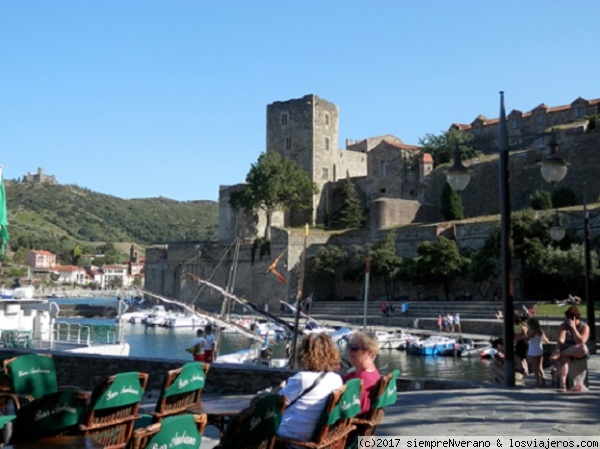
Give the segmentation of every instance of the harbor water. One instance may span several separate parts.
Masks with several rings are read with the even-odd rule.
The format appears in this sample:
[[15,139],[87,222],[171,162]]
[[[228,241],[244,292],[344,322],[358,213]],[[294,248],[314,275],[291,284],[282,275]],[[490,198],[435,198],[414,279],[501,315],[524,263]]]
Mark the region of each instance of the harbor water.
[[[466,357],[438,356],[425,356],[409,355],[406,351],[394,349],[381,349],[376,362],[382,373],[388,372],[394,369],[399,369],[401,376],[413,378],[428,378],[444,380],[469,380],[493,382],[493,375],[488,367],[489,360],[482,360],[477,356]],[[187,361],[191,360],[191,355],[185,350],[193,345],[195,340],[195,328],[178,328],[150,327],[143,324],[136,324],[124,323],[123,328],[123,336],[130,346],[130,356],[148,359],[163,359]],[[232,333],[227,333],[222,336],[220,353],[225,354],[248,348],[253,342],[245,336]],[[284,357],[285,351],[284,342],[270,341],[275,357]],[[78,319],[72,318],[67,321],[76,321],[83,324],[101,324],[115,321],[100,319]],[[342,357],[346,354],[342,351]]]

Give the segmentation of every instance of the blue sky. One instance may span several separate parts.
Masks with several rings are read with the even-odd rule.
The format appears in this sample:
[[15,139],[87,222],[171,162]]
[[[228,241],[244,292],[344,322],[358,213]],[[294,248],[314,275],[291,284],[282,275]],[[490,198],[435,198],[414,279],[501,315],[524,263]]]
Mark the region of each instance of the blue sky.
[[567,104],[579,96],[589,99],[600,97],[600,62],[597,33],[600,4],[597,0],[506,0],[502,1],[414,0],[333,1],[321,0],[88,0],[0,0],[0,160],[6,179],[16,179],[41,167],[63,184],[71,184],[123,198],[165,197],[181,201],[218,198],[219,185],[242,183],[250,167],[265,149],[266,104],[313,93],[340,106],[340,141],[393,134],[412,145],[428,133],[440,134],[454,122],[469,123],[479,114],[498,117],[500,89],[505,91],[507,112],[515,108],[527,112],[542,102],[552,106]]

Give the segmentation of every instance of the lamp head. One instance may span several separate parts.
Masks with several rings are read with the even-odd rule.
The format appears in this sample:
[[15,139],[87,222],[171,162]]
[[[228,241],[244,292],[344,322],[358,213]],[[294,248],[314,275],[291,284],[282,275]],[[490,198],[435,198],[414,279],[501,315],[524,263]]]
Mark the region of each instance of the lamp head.
[[553,130],[551,140],[549,143],[550,153],[544,159],[541,164],[541,173],[545,180],[553,186],[560,181],[566,176],[568,169],[568,165],[564,159],[558,155],[558,151],[559,145],[557,141],[555,132]]
[[448,183],[449,183],[453,190],[458,191],[464,190],[470,182],[470,169],[462,164],[461,156],[461,152],[458,146],[458,143],[455,143],[455,148],[453,152],[453,165],[445,171]]

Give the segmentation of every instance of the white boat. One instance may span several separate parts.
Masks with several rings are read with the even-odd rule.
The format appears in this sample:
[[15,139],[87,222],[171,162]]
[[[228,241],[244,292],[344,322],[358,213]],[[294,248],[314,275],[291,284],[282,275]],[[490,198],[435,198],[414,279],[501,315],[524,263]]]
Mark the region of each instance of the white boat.
[[163,325],[168,314],[164,306],[160,305],[156,305],[151,308],[149,314],[141,321],[148,326],[159,326]]
[[407,350],[409,354],[420,355],[440,355],[448,350],[453,350],[457,341],[453,338],[437,335],[432,335],[426,339],[413,342],[408,345]]
[[9,288],[5,288],[4,287],[0,288],[0,299],[9,299],[14,297],[14,290]]
[[106,325],[85,325],[63,321],[57,318],[60,310],[59,306],[54,302],[49,302],[45,299],[12,299],[0,299],[0,343],[3,347],[12,348],[16,347],[73,353],[83,353],[103,355],[114,355],[129,356],[129,346],[124,340],[120,323],[112,326]]
[[13,297],[16,299],[32,299],[34,295],[35,289],[33,286],[26,286],[24,287],[18,287],[14,289]]
[[390,332],[384,331],[376,331],[375,335],[378,341],[380,349],[406,349],[409,344],[419,339],[419,337],[401,330],[399,331],[394,331]]
[[200,327],[204,326],[210,322],[206,319],[198,315],[175,313],[169,313],[164,319],[162,326],[171,328],[188,327]]

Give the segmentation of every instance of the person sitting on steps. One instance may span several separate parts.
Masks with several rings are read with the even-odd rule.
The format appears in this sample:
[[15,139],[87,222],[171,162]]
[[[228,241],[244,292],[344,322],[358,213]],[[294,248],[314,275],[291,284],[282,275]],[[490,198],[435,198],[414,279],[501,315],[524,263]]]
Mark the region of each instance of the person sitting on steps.
[[573,305],[565,311],[565,320],[560,326],[557,341],[558,345],[558,349],[549,359],[554,362],[558,361],[559,366],[558,370],[559,374],[559,391],[566,391],[566,382],[569,369],[569,363],[572,358],[576,359],[586,357],[589,352],[587,345],[590,330],[588,325],[582,322],[580,313],[577,307]]

